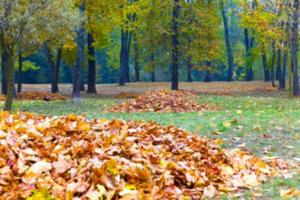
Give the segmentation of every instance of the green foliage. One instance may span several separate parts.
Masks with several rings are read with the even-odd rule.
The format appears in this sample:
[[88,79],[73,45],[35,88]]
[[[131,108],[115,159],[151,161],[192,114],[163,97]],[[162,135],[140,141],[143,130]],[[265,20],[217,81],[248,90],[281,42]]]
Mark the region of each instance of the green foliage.
[[[25,61],[23,61],[22,71],[25,72],[31,70],[31,71],[35,71],[40,70],[40,67],[34,62],[27,60]],[[19,68],[18,67],[18,63],[16,61],[15,65],[15,69]]]

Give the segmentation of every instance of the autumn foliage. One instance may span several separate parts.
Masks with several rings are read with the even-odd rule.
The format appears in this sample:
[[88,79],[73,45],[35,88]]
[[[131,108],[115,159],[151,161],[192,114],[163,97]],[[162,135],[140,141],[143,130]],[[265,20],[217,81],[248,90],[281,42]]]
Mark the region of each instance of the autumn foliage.
[[124,99],[131,98],[135,98],[139,95],[137,93],[129,92],[123,92],[116,94],[114,97],[118,99]]
[[18,98],[28,100],[44,100],[48,101],[59,100],[67,100],[68,98],[68,97],[58,93],[42,92],[22,92],[18,94]]
[[193,93],[188,91],[178,91],[162,90],[157,91],[153,91],[147,92],[143,94],[132,99],[115,106],[108,111],[113,112],[125,112],[129,113],[136,112],[198,112],[216,109],[211,106],[204,104],[201,105],[194,102],[191,98],[195,98],[197,96]]
[[[42,100],[47,101],[62,100],[66,100],[69,98],[66,96],[58,93],[42,92],[32,91],[34,92],[22,92],[17,94],[17,98],[23,100]],[[4,101],[5,100],[5,96],[1,95],[0,97],[0,101]]]
[[72,115],[61,117],[48,117],[25,113],[10,114],[3,111],[0,116],[0,199],[17,199],[29,197],[34,190],[47,190],[54,197],[58,199],[71,199],[77,197],[84,199],[165,199],[199,199],[203,197],[216,197],[222,192],[236,192],[243,188],[249,188],[257,186],[270,175],[274,174],[273,169],[260,159],[238,149],[230,151],[224,150],[218,146],[219,141],[205,139],[172,126],[166,127],[159,126],[153,122],[128,122],[115,120],[111,121],[101,119],[91,120]]

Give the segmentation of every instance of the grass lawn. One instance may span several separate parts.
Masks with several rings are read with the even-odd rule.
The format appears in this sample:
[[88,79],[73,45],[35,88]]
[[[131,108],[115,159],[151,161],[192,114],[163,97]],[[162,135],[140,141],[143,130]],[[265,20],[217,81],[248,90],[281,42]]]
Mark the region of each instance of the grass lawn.
[[[79,102],[67,101],[55,101],[51,102],[35,101],[16,101],[14,104],[14,110],[33,112],[41,114],[52,115],[63,115],[72,113],[77,114],[84,115],[90,118],[98,118],[134,120],[154,120],[158,123],[164,125],[174,125],[188,130],[205,137],[214,138],[221,138],[225,141],[224,148],[240,148],[248,150],[254,154],[261,157],[268,156],[277,156],[281,158],[300,162],[300,99],[293,99],[273,97],[237,96],[199,96],[198,103],[208,103],[219,107],[219,111],[210,111],[202,113],[143,113],[135,114],[113,113],[106,113],[105,109],[121,101],[119,100],[107,98],[97,99],[83,99]],[[263,185],[260,191],[255,191],[263,194],[263,197],[255,197],[259,199],[281,199],[280,194],[280,189],[293,188],[300,190],[300,176],[289,179],[275,179]],[[246,199],[250,199],[254,196],[252,191],[247,191],[246,195]],[[228,198],[224,196],[224,199]]]

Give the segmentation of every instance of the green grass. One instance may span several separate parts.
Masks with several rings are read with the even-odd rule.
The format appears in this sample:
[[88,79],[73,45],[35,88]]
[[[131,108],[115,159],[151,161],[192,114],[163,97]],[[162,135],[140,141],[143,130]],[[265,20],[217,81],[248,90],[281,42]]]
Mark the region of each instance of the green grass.
[[[45,102],[40,101],[30,102],[19,101],[14,103],[14,110],[33,112],[49,115],[63,115],[71,113],[84,115],[90,118],[99,118],[133,120],[154,120],[160,124],[165,125],[174,125],[191,131],[204,137],[213,138],[220,138],[224,139],[226,148],[235,148],[239,146],[259,156],[278,156],[285,159],[289,159],[300,158],[300,100],[274,97],[256,97],[238,96],[234,97],[228,96],[201,96],[197,101],[200,103],[207,103],[218,106],[221,110],[198,113],[139,113],[135,114],[113,113],[104,113],[105,109],[119,102],[121,100],[109,99],[84,99],[80,102],[67,101]],[[300,178],[296,177],[288,180],[275,179],[262,186],[264,197],[261,199],[280,199],[279,188],[290,188],[297,187],[300,191]]]

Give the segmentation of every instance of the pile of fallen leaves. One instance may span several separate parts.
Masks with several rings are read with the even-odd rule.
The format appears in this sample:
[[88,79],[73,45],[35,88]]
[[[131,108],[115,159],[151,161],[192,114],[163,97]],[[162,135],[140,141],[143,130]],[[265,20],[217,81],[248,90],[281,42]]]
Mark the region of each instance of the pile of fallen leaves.
[[[58,93],[42,92],[34,91],[32,92],[22,92],[17,94],[17,99],[26,100],[42,100],[47,101],[62,100],[66,100],[69,98],[66,96]],[[0,101],[5,101],[5,97],[4,95],[0,95]]]
[[139,95],[137,93],[129,92],[123,92],[116,94],[114,97],[114,98],[121,99],[135,98]]
[[57,93],[44,92],[40,92],[34,91],[36,92],[22,92],[17,94],[17,97],[24,100],[43,100],[47,101],[60,100],[66,100],[69,98],[61,94]]
[[204,139],[172,126],[166,127],[159,126],[153,122],[128,122],[115,120],[111,121],[105,120],[90,120],[73,115],[61,117],[47,117],[26,113],[10,114],[2,111],[0,118],[0,199],[20,199],[30,197],[35,190],[48,191],[51,196],[60,199],[123,199],[200,199],[204,197],[217,198],[222,192],[227,193],[238,192],[243,189],[257,186],[275,172],[262,160],[238,149],[229,151],[223,150],[218,146],[218,141]]
[[199,87],[199,90],[195,90],[200,93],[198,94],[215,95],[223,95],[228,96],[232,95],[245,94],[249,95],[252,94],[266,94],[274,92],[278,92],[278,88],[273,86],[268,82],[252,81],[254,82],[217,82],[205,83],[201,83]]
[[196,103],[191,100],[191,98],[195,98],[197,96],[193,92],[185,91],[179,91],[161,90],[159,91],[150,91],[143,94],[113,107],[108,111],[113,112],[125,112],[129,113],[136,112],[198,112],[210,110],[216,109],[206,104],[201,105]]

